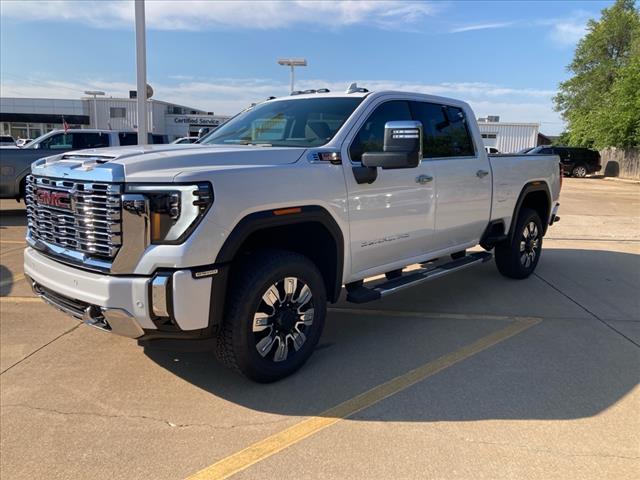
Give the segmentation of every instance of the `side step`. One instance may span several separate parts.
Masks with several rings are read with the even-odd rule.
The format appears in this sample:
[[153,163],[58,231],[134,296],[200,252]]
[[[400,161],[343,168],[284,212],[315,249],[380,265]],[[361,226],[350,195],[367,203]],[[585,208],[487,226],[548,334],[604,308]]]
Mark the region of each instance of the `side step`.
[[444,264],[439,265],[434,268],[429,269],[427,268],[407,273],[398,278],[377,284],[371,287],[361,286],[348,291],[347,297],[347,301],[354,303],[364,303],[376,300],[386,296],[416,285],[465,269],[474,265],[478,265],[488,261],[492,258],[492,254],[488,252],[477,252]]

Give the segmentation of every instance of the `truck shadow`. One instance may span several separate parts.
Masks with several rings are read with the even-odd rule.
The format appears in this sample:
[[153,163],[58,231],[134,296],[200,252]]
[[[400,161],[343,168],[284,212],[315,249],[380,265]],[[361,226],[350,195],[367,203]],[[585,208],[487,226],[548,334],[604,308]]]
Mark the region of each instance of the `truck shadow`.
[[7,227],[26,226],[27,224],[26,211],[23,209],[4,209],[0,211],[0,229]]
[[[382,421],[466,421],[490,419],[575,419],[598,415],[633,390],[640,379],[640,349],[566,296],[573,298],[602,319],[615,313],[616,318],[633,323],[640,308],[636,293],[639,283],[640,255],[607,251],[562,249],[546,249],[537,275],[523,281],[507,280],[496,273],[493,262],[365,306],[379,311],[370,314],[365,311],[345,311],[348,305],[340,304],[330,312],[323,337],[314,355],[298,373],[277,383],[266,385],[255,384],[218,365],[209,351],[186,352],[152,343],[145,345],[144,353],[160,366],[212,395],[256,411],[295,416],[313,416],[389,380],[506,327],[513,321],[500,316],[532,316],[542,318],[542,322],[525,331],[440,372],[352,418]],[[628,302],[617,311],[610,310],[609,303],[621,300]],[[402,311],[425,312],[421,315],[402,315]],[[591,303],[579,299],[584,295]]]

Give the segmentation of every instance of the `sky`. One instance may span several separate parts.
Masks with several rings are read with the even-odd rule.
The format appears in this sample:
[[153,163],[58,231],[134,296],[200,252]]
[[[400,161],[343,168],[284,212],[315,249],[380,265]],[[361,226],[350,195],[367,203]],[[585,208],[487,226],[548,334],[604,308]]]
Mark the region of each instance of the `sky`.
[[[296,89],[323,88],[342,91],[353,81],[371,90],[389,89],[422,92],[469,101],[477,116],[499,115],[503,121],[540,122],[542,134],[558,135],[564,126],[551,101],[560,82],[570,77],[566,68],[590,18],[598,18],[602,9],[612,5],[612,1],[343,1],[146,1],[147,47],[147,77],[155,92],[154,98],[222,114],[232,114],[264,98],[289,94],[289,69],[276,64],[279,57],[305,57],[309,66],[296,69]],[[112,97],[126,97],[136,84],[134,5],[132,1],[0,1],[0,97],[79,98],[85,90],[102,90]]]

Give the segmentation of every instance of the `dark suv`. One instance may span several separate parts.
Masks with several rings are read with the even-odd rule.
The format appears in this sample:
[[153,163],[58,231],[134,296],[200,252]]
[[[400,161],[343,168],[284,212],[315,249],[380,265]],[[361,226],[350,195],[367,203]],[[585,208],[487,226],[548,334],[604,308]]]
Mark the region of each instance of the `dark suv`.
[[583,178],[588,174],[592,174],[601,170],[601,161],[599,152],[594,150],[578,147],[552,146],[539,146],[526,153],[529,154],[557,154],[560,158],[564,173],[566,175]]

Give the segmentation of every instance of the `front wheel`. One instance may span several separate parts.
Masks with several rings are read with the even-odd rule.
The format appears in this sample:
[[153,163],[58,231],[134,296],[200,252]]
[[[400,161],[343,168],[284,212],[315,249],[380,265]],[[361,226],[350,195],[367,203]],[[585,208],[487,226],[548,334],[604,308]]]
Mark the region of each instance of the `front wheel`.
[[311,355],[322,333],[326,312],[326,292],[322,277],[314,263],[304,256],[292,252],[272,250],[255,254],[241,263],[233,274],[225,318],[217,340],[217,356],[225,364],[255,381],[266,383],[275,381],[290,375],[302,366]]
[[517,218],[513,238],[497,245],[495,249],[495,259],[496,265],[500,273],[507,277],[517,279],[523,279],[528,277],[534,272],[540,257],[542,246],[542,240],[543,230],[542,223],[538,214],[534,209],[523,208]]

